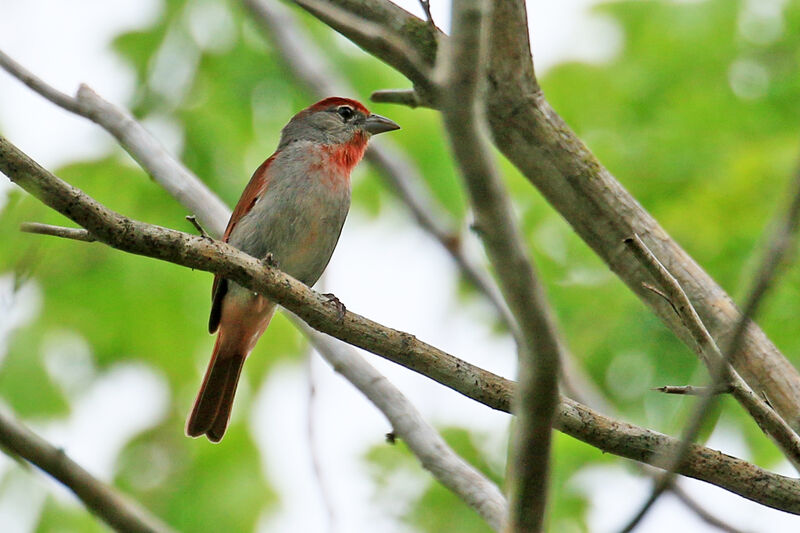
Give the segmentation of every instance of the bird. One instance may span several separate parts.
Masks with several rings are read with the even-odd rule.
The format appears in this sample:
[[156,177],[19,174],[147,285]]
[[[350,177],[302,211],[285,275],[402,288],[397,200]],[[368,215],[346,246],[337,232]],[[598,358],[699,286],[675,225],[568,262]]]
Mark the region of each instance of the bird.
[[[224,241],[256,258],[266,261],[310,287],[317,281],[328,264],[341,233],[350,204],[350,173],[362,158],[371,136],[401,128],[394,121],[371,112],[357,100],[340,97],[328,97],[297,113],[282,130],[277,150],[256,169],[233,211],[223,236]],[[186,434],[191,437],[205,436],[213,443],[221,441],[228,425],[237,384],[245,361],[271,320],[276,304],[264,296],[223,277],[216,275],[212,287],[212,303],[208,327],[210,334],[217,334],[210,361],[186,425]]]

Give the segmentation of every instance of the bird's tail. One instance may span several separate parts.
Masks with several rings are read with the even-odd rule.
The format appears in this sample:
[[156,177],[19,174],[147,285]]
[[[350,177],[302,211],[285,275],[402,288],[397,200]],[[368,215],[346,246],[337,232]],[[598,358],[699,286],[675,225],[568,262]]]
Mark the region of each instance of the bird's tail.
[[218,334],[210,362],[186,426],[186,433],[191,437],[207,436],[210,441],[218,442],[222,439],[228,424],[236,390],[244,361],[267,326],[276,306],[261,296],[258,296],[246,306],[235,305],[224,306]]
[[206,373],[187,423],[186,432],[190,437],[197,437],[205,434],[213,442],[219,442],[224,434],[230,418],[231,410],[240,374],[247,354],[228,352],[222,342],[223,335],[219,335]]

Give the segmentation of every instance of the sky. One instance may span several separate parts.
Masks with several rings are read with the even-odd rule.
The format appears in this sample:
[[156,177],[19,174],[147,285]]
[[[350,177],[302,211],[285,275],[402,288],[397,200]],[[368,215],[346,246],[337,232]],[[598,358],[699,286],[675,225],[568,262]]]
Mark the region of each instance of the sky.
[[[337,531],[403,532],[405,528],[381,507],[370,505],[373,495],[369,475],[360,459],[367,447],[391,428],[381,415],[318,357],[305,364],[286,364],[276,369],[260,389],[239,391],[255,397],[254,410],[233,416],[249,416],[250,427],[264,457],[264,471],[282,495],[279,512],[261,517],[259,531],[326,531],[327,515],[322,504],[308,506],[308,494],[326,495],[336,507]],[[493,336],[474,309],[465,309],[453,297],[457,289],[439,281],[456,279],[448,257],[399,210],[373,221],[351,214],[324,281],[352,309],[379,322],[404,330],[503,376],[514,377],[513,344]],[[109,50],[110,39],[122,30],[145,26],[159,15],[160,1],[84,0],[76,3],[51,0],[0,0],[0,48],[51,84],[69,94],[83,81],[111,101],[125,106],[133,91],[133,73]],[[62,385],[75,401],[74,413],[66,420],[35,427],[101,479],[110,480],[117,454],[129,437],[157,422],[166,412],[170,394],[163,379],[150,369],[127,364],[99,377],[91,366],[91,349],[75,332],[54,332],[48,348],[48,371],[63,377],[67,368],[85,368],[82,374],[65,376]],[[94,125],[55,107],[0,71],[0,131],[48,169],[68,162],[106,154],[113,144],[110,137]],[[601,63],[615,54],[624,38],[612,21],[589,13],[592,0],[538,1],[528,2],[534,58],[539,72],[567,58]],[[485,437],[481,446],[491,461],[502,462],[506,447],[507,416],[486,409],[422,377],[371,355],[368,359],[408,395],[433,425],[466,425]],[[622,462],[582,473],[575,481],[576,489],[591,495],[591,532],[615,531],[636,510],[649,491],[648,482],[629,473]],[[19,471],[10,460],[0,457],[0,475],[7,479],[0,487],[0,522],[7,533],[31,532],[48,491],[69,502],[69,493],[34,472]],[[756,529],[769,520],[771,532],[797,530],[786,514],[769,511],[704,483],[688,481],[684,486],[718,514],[741,526]],[[22,324],[37,317],[41,295],[33,282],[11,298],[11,276],[0,273],[0,365],[9,335]],[[664,497],[646,519],[641,532],[712,531],[670,497]],[[428,475],[423,470],[391,480],[395,513],[426,485]],[[709,445],[742,457],[747,450],[735,432],[722,427],[712,437]],[[173,153],[180,150],[180,134],[161,122],[151,122],[146,125]],[[449,3],[431,0],[434,19],[446,30]],[[394,285],[391,306],[372,289],[389,281]],[[103,442],[87,437],[96,426],[107,426]],[[414,13],[422,14],[417,0],[397,2]],[[320,481],[311,467],[312,446],[322,472]],[[423,293],[430,304],[422,311],[416,300]],[[0,178],[0,209],[7,184]],[[384,240],[389,230],[394,235],[390,247]],[[144,389],[148,401],[135,403]],[[404,260],[411,255],[421,259],[412,263]],[[316,394],[308,394],[312,382]],[[314,436],[309,445],[309,426]]]

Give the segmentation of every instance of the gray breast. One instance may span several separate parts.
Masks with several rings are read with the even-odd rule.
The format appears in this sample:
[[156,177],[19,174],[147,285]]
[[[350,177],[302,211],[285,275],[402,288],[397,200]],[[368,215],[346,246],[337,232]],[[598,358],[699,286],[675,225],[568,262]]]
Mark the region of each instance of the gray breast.
[[296,161],[320,161],[319,157],[309,157],[309,152],[319,149],[304,143],[294,143],[301,146],[287,146],[269,167],[270,180],[266,193],[236,225],[229,239],[230,244],[257,258],[264,258],[270,252],[279,268],[303,282],[310,285],[316,282],[326,267],[338,241],[350,204],[350,189],[345,177],[340,176],[338,182],[327,179],[319,169]]

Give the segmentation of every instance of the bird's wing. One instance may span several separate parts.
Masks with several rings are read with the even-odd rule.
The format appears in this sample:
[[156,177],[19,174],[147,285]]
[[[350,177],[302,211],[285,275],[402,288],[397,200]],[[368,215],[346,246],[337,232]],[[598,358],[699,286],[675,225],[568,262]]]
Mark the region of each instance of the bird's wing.
[[[228,241],[235,226],[252,208],[268,187],[270,180],[268,169],[277,154],[277,152],[262,163],[254,173],[244,190],[237,204],[234,209],[222,238],[224,242]],[[227,281],[216,274],[212,287],[212,306],[209,321],[209,333],[215,333],[219,325],[222,301],[227,289]]]

